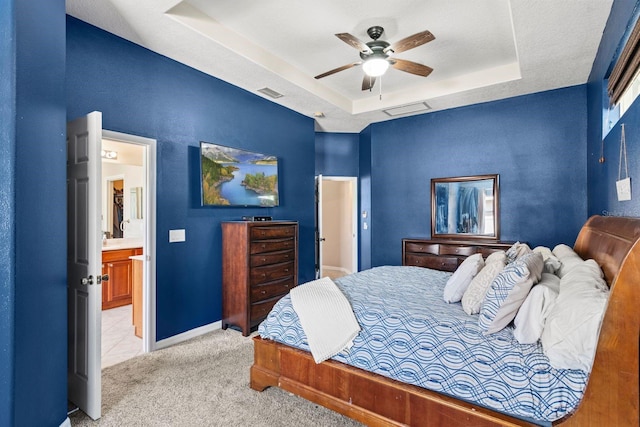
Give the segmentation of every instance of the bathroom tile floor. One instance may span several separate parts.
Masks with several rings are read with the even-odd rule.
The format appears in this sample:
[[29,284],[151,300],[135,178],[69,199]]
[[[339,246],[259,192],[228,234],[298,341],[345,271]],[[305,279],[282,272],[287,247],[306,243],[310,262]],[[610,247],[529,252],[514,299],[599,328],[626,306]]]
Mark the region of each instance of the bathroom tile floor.
[[142,340],[135,336],[132,321],[132,305],[127,305],[102,311],[102,339],[101,366],[103,369],[142,354]]

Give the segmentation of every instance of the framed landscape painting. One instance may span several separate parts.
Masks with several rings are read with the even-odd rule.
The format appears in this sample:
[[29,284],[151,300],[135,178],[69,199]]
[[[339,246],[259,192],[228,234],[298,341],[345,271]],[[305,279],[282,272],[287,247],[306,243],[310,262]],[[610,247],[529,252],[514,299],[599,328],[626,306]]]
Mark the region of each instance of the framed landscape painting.
[[201,176],[201,198],[203,206],[217,206],[272,207],[279,205],[278,188],[278,159],[274,156],[201,141],[200,146]]

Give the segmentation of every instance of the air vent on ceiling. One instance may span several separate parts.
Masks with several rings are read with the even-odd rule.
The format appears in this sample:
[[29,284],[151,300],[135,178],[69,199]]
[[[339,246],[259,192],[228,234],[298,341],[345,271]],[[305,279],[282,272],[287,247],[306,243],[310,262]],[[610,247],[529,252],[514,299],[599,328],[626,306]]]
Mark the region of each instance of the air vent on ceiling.
[[278,98],[282,97],[283,95],[279,93],[274,90],[267,87],[260,89],[257,91],[259,92],[270,97],[275,99]]
[[426,111],[430,110],[432,108],[425,102],[421,102],[419,103],[396,107],[383,110],[386,114],[393,117],[398,116],[414,113]]

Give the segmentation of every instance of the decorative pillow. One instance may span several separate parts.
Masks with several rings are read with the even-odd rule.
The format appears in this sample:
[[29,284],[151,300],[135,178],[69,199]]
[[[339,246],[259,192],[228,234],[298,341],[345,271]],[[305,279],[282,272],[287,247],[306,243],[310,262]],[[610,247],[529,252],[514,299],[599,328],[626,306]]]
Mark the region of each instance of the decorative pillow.
[[578,265],[583,262],[582,258],[570,247],[564,244],[559,244],[553,249],[552,253],[560,260],[561,264],[560,268],[555,273],[561,278],[574,267]]
[[466,258],[450,277],[444,289],[444,301],[450,303],[459,302],[467,289],[471,281],[484,266],[484,261],[481,254],[477,253]]
[[557,369],[580,369],[586,372],[590,372],[597,345],[600,327],[609,295],[609,291],[602,277],[602,272],[594,269],[595,262],[591,260],[583,262],[561,278],[560,292],[556,301],[547,317],[541,337],[541,341],[545,355],[549,358],[551,366]]
[[561,264],[560,260],[553,254],[550,248],[542,246],[539,246],[533,249],[534,252],[538,252],[542,254],[544,262],[544,272],[554,274],[560,268]]
[[489,254],[485,260],[485,265],[494,262],[501,262],[506,265],[506,255],[505,251],[499,250],[500,251],[491,252],[493,253]]
[[479,313],[483,301],[486,293],[495,277],[505,268],[506,262],[506,258],[502,259],[503,260],[494,258],[492,262],[488,262],[493,254],[486,259],[485,266],[472,280],[462,298],[462,305],[465,312],[470,315]]
[[560,285],[560,278],[555,275],[543,272],[541,280],[537,285],[533,286],[514,319],[515,328],[513,333],[518,342],[522,344],[531,344],[536,342],[540,339],[544,327],[545,321],[550,311],[558,296]]
[[531,252],[508,264],[493,281],[486,295],[481,307],[479,319],[479,324],[486,334],[494,333],[502,329],[512,321],[532,286],[540,280],[544,263],[540,253]]
[[521,243],[518,241],[513,244],[506,252],[507,262],[509,263],[513,262],[520,257],[525,255],[531,252],[530,248],[527,244]]

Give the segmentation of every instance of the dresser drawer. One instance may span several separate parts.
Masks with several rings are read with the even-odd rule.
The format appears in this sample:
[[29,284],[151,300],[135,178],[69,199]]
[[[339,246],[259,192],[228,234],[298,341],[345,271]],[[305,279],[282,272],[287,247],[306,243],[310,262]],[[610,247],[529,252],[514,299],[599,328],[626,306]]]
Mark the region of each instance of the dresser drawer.
[[256,226],[251,228],[250,235],[251,239],[266,239],[288,237],[295,237],[295,227],[289,226]]
[[257,241],[251,242],[250,249],[250,253],[252,254],[277,251],[295,248],[295,242],[294,238],[288,238],[286,239],[278,239]]
[[295,285],[294,281],[292,277],[287,278],[266,284],[256,285],[251,287],[251,302],[254,303],[258,302],[278,296],[282,296],[288,293]]
[[264,320],[273,307],[280,299],[280,297],[276,297],[271,299],[265,300],[257,303],[251,304],[250,311],[250,326],[252,328]]
[[250,273],[252,286],[291,276],[294,274],[294,263],[292,262],[263,266],[253,268]]
[[460,263],[460,259],[454,256],[448,257],[425,254],[406,254],[404,265],[411,266],[416,266],[447,271],[454,271]]
[[464,246],[444,245],[440,245],[440,249],[439,254],[444,255],[452,255],[469,256],[477,253],[479,248],[475,246]]
[[287,251],[282,251],[270,253],[255,254],[251,256],[251,266],[255,267],[258,266],[273,264],[291,261],[293,261],[295,257],[295,253],[292,249]]
[[439,244],[431,244],[416,242],[405,242],[405,251],[407,252],[428,253],[437,255],[439,252]]

